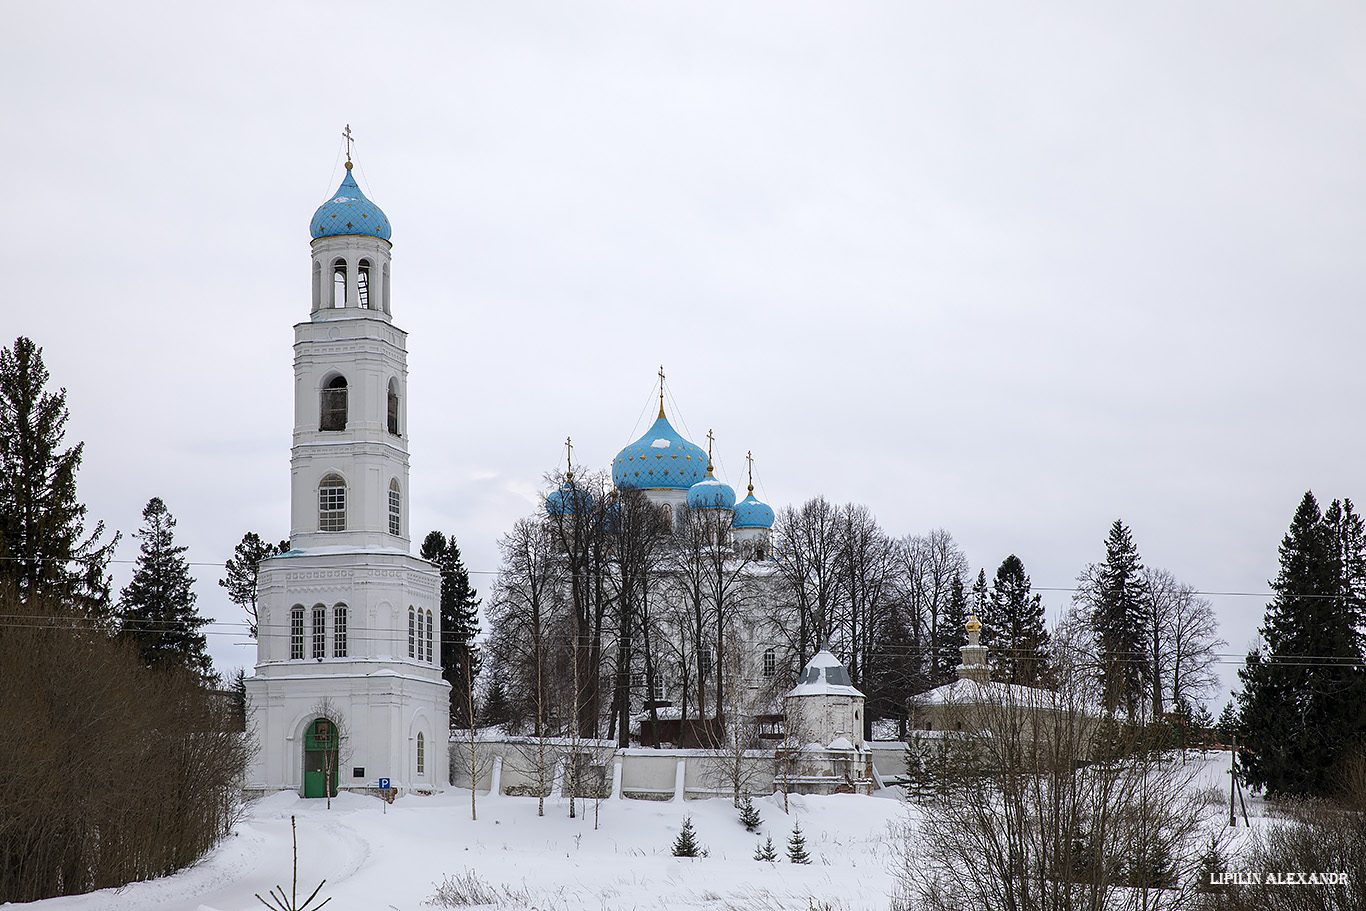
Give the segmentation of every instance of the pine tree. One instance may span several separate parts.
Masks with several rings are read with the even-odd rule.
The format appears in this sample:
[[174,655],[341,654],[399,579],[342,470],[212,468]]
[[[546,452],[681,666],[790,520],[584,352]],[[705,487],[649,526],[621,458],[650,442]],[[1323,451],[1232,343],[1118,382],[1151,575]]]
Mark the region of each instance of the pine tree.
[[1147,662],[1145,622],[1147,608],[1143,592],[1143,567],[1129,530],[1121,520],[1115,520],[1107,536],[1105,560],[1088,568],[1081,578],[1077,599],[1085,602],[1098,652],[1104,709],[1111,712],[1122,709],[1135,719],[1146,702],[1150,672]]
[[788,842],[787,853],[789,861],[796,864],[811,864],[811,859],[806,849],[806,843],[799,822],[794,823],[794,828]]
[[1214,726],[1214,732],[1218,743],[1225,745],[1231,744],[1234,736],[1238,733],[1239,721],[1234,701],[1225,704]]
[[705,856],[707,852],[697,843],[694,831],[690,817],[684,817],[681,830],[672,847],[672,856],[687,857],[694,857]]
[[258,634],[257,587],[260,565],[264,559],[287,552],[290,546],[288,540],[275,544],[267,543],[254,532],[247,532],[235,548],[234,557],[228,559],[225,565],[227,575],[217,583],[228,590],[228,597],[231,602],[243,608],[249,616],[249,635],[255,639]]
[[441,573],[440,623],[442,676],[452,686],[451,723],[453,727],[468,728],[472,723],[469,693],[480,669],[480,655],[473,641],[479,632],[477,592],[470,587],[469,576],[454,535],[448,537],[439,531],[432,531],[423,540],[420,555],[436,564]]
[[753,805],[750,797],[747,794],[739,811],[739,819],[744,826],[746,830],[752,833],[757,831],[762,822],[761,816],[757,810]]
[[754,860],[759,861],[776,862],[778,858],[776,850],[773,844],[771,836],[768,836],[765,842],[758,844],[754,856]]
[[1275,795],[1299,796],[1324,794],[1332,787],[1335,768],[1366,734],[1366,683],[1361,626],[1366,613],[1366,533],[1350,501],[1333,503],[1322,515],[1312,493],[1306,493],[1280,546],[1280,570],[1272,585],[1275,596],[1267,608],[1259,646],[1250,653],[1239,675],[1244,687],[1238,701],[1241,732],[1249,751],[1241,757],[1245,779]]
[[503,724],[509,720],[511,715],[506,686],[496,665],[492,669],[492,679],[484,696],[481,707],[481,724],[485,726]]
[[994,627],[990,652],[994,678],[1013,684],[1036,685],[1046,682],[1049,677],[1047,651],[1049,638],[1044,626],[1044,611],[1039,594],[1031,592],[1031,583],[1022,561],[1012,553],[1005,559],[997,570],[991,592],[989,617],[982,621]]
[[108,565],[120,536],[101,544],[105,525],[99,521],[88,535],[85,530],[86,507],[76,500],[76,474],[82,458],[83,443],[62,449],[67,413],[65,389],[45,391],[49,376],[43,362],[41,349],[28,339],[20,336],[11,348],[0,349],[0,584],[13,584],[24,602],[41,595],[82,610],[93,617],[106,618],[111,604]]
[[206,677],[210,676],[212,667],[204,634],[199,630],[209,622],[195,611],[194,581],[184,554],[188,548],[174,543],[175,520],[161,500],[153,497],[143,511],[143,526],[134,536],[142,541],[132,580],[122,591],[118,608],[120,633],[136,645],[143,661],[154,669],[188,668]]

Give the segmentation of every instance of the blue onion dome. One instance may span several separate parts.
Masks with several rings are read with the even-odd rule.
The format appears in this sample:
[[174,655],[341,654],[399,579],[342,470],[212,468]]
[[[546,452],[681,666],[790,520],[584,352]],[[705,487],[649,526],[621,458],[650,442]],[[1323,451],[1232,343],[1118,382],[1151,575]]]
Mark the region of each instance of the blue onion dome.
[[311,235],[315,239],[332,236],[357,235],[378,237],[387,241],[391,236],[391,227],[384,212],[363,194],[355,181],[348,160],[346,175],[333,197],[321,205],[313,215],[310,226]]
[[595,500],[590,492],[574,484],[572,474],[563,484],[548,495],[545,502],[546,513],[551,516],[586,515],[591,511]]
[[707,468],[707,457],[704,450],[684,438],[670,425],[661,408],[658,418],[644,435],[620,451],[613,463],[613,482],[618,489],[666,489],[687,490],[703,478]]
[[706,477],[688,489],[686,504],[690,510],[713,509],[733,509],[735,505],[735,494],[733,488],[717,479],[711,474],[710,465]]
[[753,486],[749,485],[747,497],[735,506],[732,528],[746,528],[771,529],[774,523],[775,515],[772,508],[756,499],[753,493]]

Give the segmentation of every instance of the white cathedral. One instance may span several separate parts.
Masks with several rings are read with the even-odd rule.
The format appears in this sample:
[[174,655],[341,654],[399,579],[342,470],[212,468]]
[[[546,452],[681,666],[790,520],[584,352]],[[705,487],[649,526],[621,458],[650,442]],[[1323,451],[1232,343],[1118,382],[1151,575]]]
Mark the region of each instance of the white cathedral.
[[291,550],[261,563],[258,590],[259,639],[255,674],[246,680],[249,728],[259,746],[246,776],[249,793],[291,789],[309,797],[345,789],[438,790],[447,784],[450,686],[441,677],[439,622],[439,574],[435,566],[410,554],[406,336],[391,317],[391,229],[385,214],[357,187],[348,155],[345,178],[332,198],[319,206],[311,221],[312,300],[309,318],[295,326],[295,417],[291,455]]

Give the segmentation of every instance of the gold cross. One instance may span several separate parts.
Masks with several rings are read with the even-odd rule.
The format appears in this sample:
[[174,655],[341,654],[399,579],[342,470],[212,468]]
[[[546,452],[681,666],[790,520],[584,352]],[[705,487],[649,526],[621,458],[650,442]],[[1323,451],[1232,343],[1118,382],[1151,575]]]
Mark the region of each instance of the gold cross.
[[664,390],[665,374],[663,365],[661,364],[658,375],[660,379],[660,389],[659,393],[660,403],[659,413],[658,418],[665,418],[664,405]]
[[748,491],[751,496],[753,494],[752,471],[752,451],[747,451],[746,455],[748,476]]
[[343,132],[346,144],[346,150],[347,164],[351,163],[351,147],[353,140],[350,128],[348,122]]
[[567,480],[571,483],[573,479],[572,466],[572,439],[568,437],[566,438],[567,458]]

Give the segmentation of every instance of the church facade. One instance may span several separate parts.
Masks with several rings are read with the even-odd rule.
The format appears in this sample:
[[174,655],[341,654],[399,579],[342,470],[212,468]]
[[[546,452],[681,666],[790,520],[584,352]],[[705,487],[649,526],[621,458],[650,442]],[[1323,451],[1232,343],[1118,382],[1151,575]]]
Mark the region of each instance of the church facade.
[[346,174],[336,193],[316,210],[311,223],[311,303],[308,319],[294,326],[294,425],[291,458],[290,551],[262,562],[258,586],[258,658],[254,675],[246,679],[248,730],[258,744],[247,778],[248,792],[294,789],[304,796],[321,796],[343,789],[437,790],[447,785],[450,687],[441,677],[438,569],[410,553],[406,334],[394,324],[391,309],[391,229],[385,214],[358,189],[348,155]]

